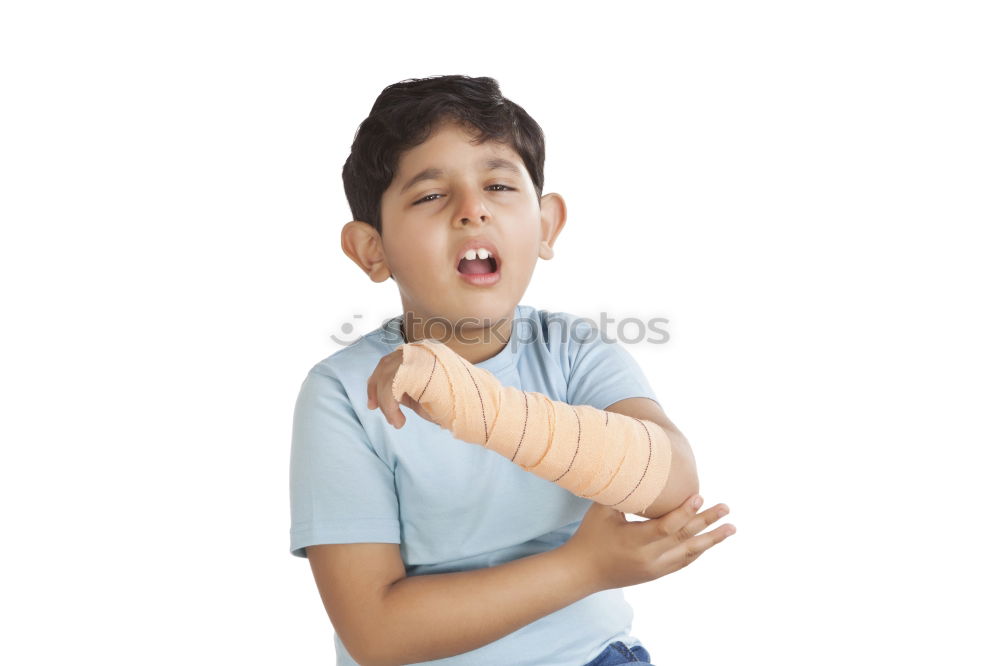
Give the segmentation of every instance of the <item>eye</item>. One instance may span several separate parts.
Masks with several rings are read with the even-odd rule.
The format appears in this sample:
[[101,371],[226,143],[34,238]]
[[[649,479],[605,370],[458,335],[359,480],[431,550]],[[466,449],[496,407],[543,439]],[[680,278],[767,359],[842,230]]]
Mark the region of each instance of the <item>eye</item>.
[[[431,194],[416,201],[413,205],[417,205],[426,201],[432,201],[437,199],[433,199],[430,197],[439,197],[444,195],[436,194]],[[486,187],[487,189],[495,187],[501,187],[505,190],[491,190],[494,191],[517,191],[513,188],[502,184],[494,184]]]

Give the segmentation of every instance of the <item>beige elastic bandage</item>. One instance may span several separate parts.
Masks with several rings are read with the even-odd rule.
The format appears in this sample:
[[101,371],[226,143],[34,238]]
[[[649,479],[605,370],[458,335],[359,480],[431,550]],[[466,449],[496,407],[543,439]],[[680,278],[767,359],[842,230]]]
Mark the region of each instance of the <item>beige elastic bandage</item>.
[[436,339],[425,339],[396,347],[403,350],[403,361],[392,382],[392,393],[398,402],[405,392],[423,407],[437,425],[450,431],[458,439],[483,446],[502,455],[527,470],[580,496],[628,513],[641,513],[656,499],[666,484],[671,464],[672,444],[664,429],[653,422],[584,405],[574,405],[552,400],[540,393],[502,385],[490,372],[476,367]]

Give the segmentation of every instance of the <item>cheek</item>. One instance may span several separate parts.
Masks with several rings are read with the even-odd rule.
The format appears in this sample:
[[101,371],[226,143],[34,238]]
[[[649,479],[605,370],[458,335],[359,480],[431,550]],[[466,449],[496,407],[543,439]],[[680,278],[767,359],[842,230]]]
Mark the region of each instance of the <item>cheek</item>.
[[536,225],[526,225],[524,228],[519,230],[512,238],[512,248],[519,259],[530,260],[537,257],[540,237],[539,227]]
[[408,279],[415,281],[424,281],[432,277],[435,273],[435,267],[447,270],[448,266],[448,259],[428,235],[415,235],[411,237],[399,237],[391,248],[387,246],[386,250],[389,255],[390,261],[399,273],[406,275]]

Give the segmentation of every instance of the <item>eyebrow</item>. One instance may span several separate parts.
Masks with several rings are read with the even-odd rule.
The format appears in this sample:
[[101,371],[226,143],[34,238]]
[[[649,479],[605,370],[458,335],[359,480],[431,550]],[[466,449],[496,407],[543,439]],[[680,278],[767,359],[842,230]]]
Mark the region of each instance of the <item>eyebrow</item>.
[[[399,191],[401,195],[419,182],[440,178],[445,173],[442,169],[434,167],[430,167],[420,172],[407,182],[403,186]],[[483,166],[489,171],[498,170],[505,170],[520,175],[521,172],[517,165],[509,160],[502,158],[493,158],[482,161]]]

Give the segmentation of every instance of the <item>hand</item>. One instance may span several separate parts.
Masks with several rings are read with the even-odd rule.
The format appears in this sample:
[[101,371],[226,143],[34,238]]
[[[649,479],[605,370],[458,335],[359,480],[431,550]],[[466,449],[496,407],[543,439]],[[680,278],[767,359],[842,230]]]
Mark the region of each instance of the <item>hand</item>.
[[429,414],[408,394],[404,393],[400,402],[395,401],[392,391],[392,383],[398,369],[403,361],[402,350],[396,350],[381,358],[367,382],[368,409],[380,408],[385,416],[386,420],[397,429],[402,428],[405,423],[405,417],[399,407],[401,405],[407,406],[424,419],[433,422]]
[[723,504],[718,504],[699,514],[691,501],[699,495],[694,495],[678,508],[660,517],[643,521],[628,521],[622,512],[595,502],[588,510],[575,533],[561,546],[583,569],[587,579],[598,591],[629,586],[654,580],[687,566],[709,548],[719,543],[736,531],[735,526],[726,524],[706,534],[698,533],[728,513],[728,508]]

